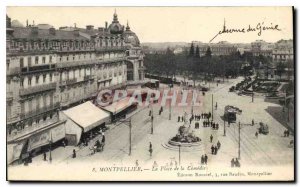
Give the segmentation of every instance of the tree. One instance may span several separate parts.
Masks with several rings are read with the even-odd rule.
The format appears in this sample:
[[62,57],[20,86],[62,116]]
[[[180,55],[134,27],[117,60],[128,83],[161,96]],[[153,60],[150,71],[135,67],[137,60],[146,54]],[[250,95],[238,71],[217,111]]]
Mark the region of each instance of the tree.
[[197,44],[195,54],[195,58],[200,58],[200,54],[199,47]]
[[191,57],[193,57],[195,53],[194,46],[192,42],[189,53],[190,58]]
[[284,63],[280,62],[279,63],[276,67],[276,72],[277,74],[280,78],[281,81],[282,74],[285,72],[286,65]]

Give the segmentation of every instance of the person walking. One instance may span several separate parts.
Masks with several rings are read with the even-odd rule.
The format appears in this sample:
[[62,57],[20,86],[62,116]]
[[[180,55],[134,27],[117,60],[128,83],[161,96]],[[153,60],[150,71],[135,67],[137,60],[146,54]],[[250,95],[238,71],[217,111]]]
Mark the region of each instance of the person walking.
[[217,101],[215,105],[215,110],[217,110]]
[[221,145],[221,144],[218,140],[217,145],[218,149],[220,149]]
[[207,164],[208,158],[208,157],[205,153],[204,160],[205,164]]
[[235,160],[235,165],[236,167],[240,167],[240,164],[237,158]]
[[255,137],[258,138],[258,132],[256,130]]
[[234,158],[232,158],[231,163],[231,167],[235,167],[235,163]]
[[211,154],[213,155],[215,151],[215,149],[213,145],[211,147]]
[[44,159],[42,160],[47,161],[47,156],[45,151],[43,154]]
[[73,151],[72,158],[76,158],[76,150],[74,148]]
[[210,135],[210,140],[211,144],[213,140],[213,136],[211,135]]
[[254,126],[254,120],[252,118],[252,126]]
[[218,149],[218,147],[216,145],[214,148],[215,152],[214,150],[215,155],[217,155]]
[[203,154],[201,157],[201,164],[204,164],[205,163],[205,159]]

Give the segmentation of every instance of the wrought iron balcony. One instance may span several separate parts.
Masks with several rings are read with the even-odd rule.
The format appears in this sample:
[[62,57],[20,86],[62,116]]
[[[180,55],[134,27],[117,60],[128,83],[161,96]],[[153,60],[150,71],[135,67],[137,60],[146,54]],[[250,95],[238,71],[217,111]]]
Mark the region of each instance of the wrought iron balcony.
[[7,71],[7,75],[13,75],[20,74],[21,70],[20,67],[15,67],[13,68],[9,68]]
[[30,111],[26,113],[22,113],[20,114],[21,120],[22,120],[36,116],[40,115],[47,112],[57,109],[60,107],[60,103],[58,102],[56,103],[55,103],[51,105],[39,108],[39,110]]
[[32,94],[45,91],[52,90],[56,89],[56,82],[52,83],[50,83],[48,84],[35,86],[27,88],[20,89],[20,96],[23,96]]
[[94,60],[79,60],[81,61],[77,61],[61,62],[57,63],[57,68],[62,68],[73,67],[87,65],[91,65],[96,63],[96,61]]

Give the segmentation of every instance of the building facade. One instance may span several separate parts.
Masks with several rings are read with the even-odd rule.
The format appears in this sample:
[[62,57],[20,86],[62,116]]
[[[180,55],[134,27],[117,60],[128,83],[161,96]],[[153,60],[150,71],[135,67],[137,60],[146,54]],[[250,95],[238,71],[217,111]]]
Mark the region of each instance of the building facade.
[[267,57],[272,57],[272,52],[274,47],[274,43],[269,43],[263,40],[256,40],[256,41],[251,43],[251,51],[254,57],[255,56],[259,56],[261,55]]
[[143,53],[137,35],[131,31],[129,25],[124,30],[124,26],[119,23],[117,14],[114,13],[112,23],[102,28],[95,29],[90,25],[83,29],[79,28],[68,29],[64,28],[57,30],[53,28],[45,29],[40,29],[32,24],[25,27],[12,27],[10,18],[6,16],[7,24],[6,50],[7,52],[6,69],[7,75],[6,93],[7,111],[7,133],[8,141],[15,141],[23,137],[32,135],[40,129],[50,128],[64,122],[59,119],[59,110],[71,107],[85,101],[96,97],[98,92],[102,89],[115,88],[125,85],[131,81],[135,83],[144,79]]
[[225,41],[221,41],[217,43],[203,43],[198,41],[194,41],[192,42],[196,50],[196,46],[200,47],[199,48],[200,56],[204,56],[209,46],[212,53],[212,55],[219,56],[223,56],[230,55],[233,53],[237,52],[238,49],[236,45],[230,43]]
[[274,46],[272,57],[274,62],[286,62],[290,61],[293,62],[294,58],[293,44],[293,40],[279,40],[279,41],[275,43],[275,48]]

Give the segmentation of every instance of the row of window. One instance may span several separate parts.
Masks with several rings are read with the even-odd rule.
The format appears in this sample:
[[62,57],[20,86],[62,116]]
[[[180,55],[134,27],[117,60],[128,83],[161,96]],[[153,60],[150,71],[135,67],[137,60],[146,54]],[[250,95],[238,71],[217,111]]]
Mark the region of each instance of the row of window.
[[[30,76],[29,76],[27,80],[28,80],[28,86],[31,86],[32,85],[32,81],[35,81],[35,85],[41,84],[42,83],[46,83],[47,81],[46,82],[47,75],[45,74],[42,75]],[[21,78],[20,82],[20,86],[23,87],[24,85],[24,83],[25,79],[23,78]],[[53,76],[51,72],[49,75],[49,82],[52,82],[53,80]],[[41,80],[40,78],[41,76]]]
[[[33,60],[31,59],[34,59],[34,63],[35,65],[39,64],[39,56],[31,57],[30,55],[28,58],[27,56],[27,61],[29,68],[32,64],[32,62]],[[24,67],[24,59],[22,56],[20,59],[20,66],[21,68]],[[41,58],[42,60],[42,64],[46,64],[46,56],[42,56]],[[53,57],[51,56],[49,56],[49,63],[52,63]]]

